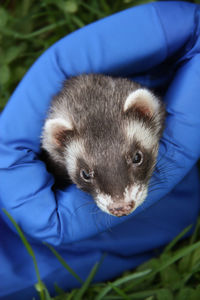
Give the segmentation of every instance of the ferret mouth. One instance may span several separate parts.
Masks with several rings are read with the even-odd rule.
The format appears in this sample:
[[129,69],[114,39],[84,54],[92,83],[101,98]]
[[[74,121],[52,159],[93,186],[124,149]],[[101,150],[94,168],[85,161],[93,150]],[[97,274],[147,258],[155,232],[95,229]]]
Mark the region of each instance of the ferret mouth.
[[111,215],[119,217],[126,216],[132,213],[138,206],[142,204],[145,199],[147,195],[147,188],[142,186],[138,187],[133,187],[125,190],[124,197],[124,199],[120,201],[116,201],[109,195],[103,194],[99,194],[95,200],[98,207],[103,211]]
[[120,202],[109,204],[111,205],[106,205],[100,202],[101,201],[96,201],[97,206],[103,211],[111,215],[119,217],[126,216],[133,212],[135,209],[135,203],[134,201],[130,201],[129,203]]
[[113,204],[108,206],[108,210],[111,215],[119,217],[123,216],[127,216],[128,215],[132,212],[133,212],[135,206],[135,202],[134,201],[130,201],[129,203],[120,202],[114,203]]

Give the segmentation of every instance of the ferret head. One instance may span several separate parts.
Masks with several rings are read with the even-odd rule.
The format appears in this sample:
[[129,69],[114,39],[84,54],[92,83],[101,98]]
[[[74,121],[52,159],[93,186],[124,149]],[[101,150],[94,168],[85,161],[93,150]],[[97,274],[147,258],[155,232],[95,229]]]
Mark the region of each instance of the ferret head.
[[[99,208],[105,212],[118,217],[130,214],[133,211],[143,202],[147,195],[148,183],[153,171],[156,162],[159,140],[162,134],[164,117],[164,109],[162,104],[149,90],[139,87],[131,82],[128,89],[126,83],[124,87],[118,85],[123,84],[123,80],[116,82],[116,79],[112,79],[112,84],[110,83],[111,94],[102,90],[102,96],[100,92],[88,90],[84,97],[85,101],[89,104],[87,112],[85,109],[86,105],[81,108],[79,104],[70,103],[74,108],[67,108],[64,104],[64,98],[68,97],[72,94],[69,86],[70,94],[62,93],[45,123],[42,138],[42,147],[47,150],[54,160],[63,165],[66,169],[72,181],[81,189],[91,194]],[[85,99],[98,96],[102,98],[96,99],[97,105],[91,107],[92,100]],[[78,106],[84,111],[79,111],[79,117],[77,117]],[[84,94],[85,88],[79,95]],[[73,102],[76,95],[73,95]],[[85,113],[85,117],[80,115]],[[106,90],[110,84],[107,84]]]

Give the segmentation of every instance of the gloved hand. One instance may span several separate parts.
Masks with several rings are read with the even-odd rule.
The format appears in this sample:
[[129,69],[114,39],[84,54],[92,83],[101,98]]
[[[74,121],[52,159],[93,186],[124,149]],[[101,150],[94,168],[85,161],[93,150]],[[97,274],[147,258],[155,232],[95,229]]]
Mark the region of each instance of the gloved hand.
[[[60,89],[63,81],[70,76],[86,73],[101,73],[113,75],[131,77],[150,87],[168,87],[164,98],[168,113],[164,135],[161,142],[158,167],[160,171],[153,174],[152,185],[157,187],[150,193],[144,204],[142,209],[149,207],[170,192],[182,179],[197,161],[200,153],[200,119],[199,115],[200,107],[200,56],[199,52],[200,46],[200,14],[199,6],[182,2],[159,2],[130,9],[99,21],[69,35],[55,44],[42,55],[30,69],[16,89],[0,118],[0,207],[4,207],[14,218],[28,236],[56,245],[69,243],[91,237],[108,228],[102,212],[101,223],[96,226],[95,217],[91,212],[95,205],[83,205],[92,199],[73,185],[64,191],[52,192],[53,179],[52,175],[47,173],[44,163],[39,160],[38,155],[40,151],[40,137],[43,124],[51,99]],[[114,226],[136,215],[141,211],[141,207],[127,217],[120,218],[110,217],[110,227]],[[6,219],[1,211],[2,218]]]

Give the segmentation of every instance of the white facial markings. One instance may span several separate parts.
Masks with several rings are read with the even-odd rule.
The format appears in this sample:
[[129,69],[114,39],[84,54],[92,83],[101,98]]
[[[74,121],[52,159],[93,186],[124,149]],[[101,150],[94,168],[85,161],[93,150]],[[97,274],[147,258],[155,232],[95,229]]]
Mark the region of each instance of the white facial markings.
[[124,194],[124,201],[127,203],[134,200],[135,204],[134,210],[144,201],[147,195],[147,187],[144,185],[133,185],[130,187],[126,187]]
[[[124,203],[126,205],[134,201],[135,204],[134,207],[130,213],[134,211],[138,206],[142,204],[145,199],[147,195],[147,187],[144,185],[134,185],[130,187],[126,187],[124,194],[124,198],[120,200],[120,203]],[[112,205],[113,206],[118,204],[119,200],[117,201],[110,196],[102,193],[99,193],[96,198],[96,203],[99,208],[103,211],[107,213],[112,215],[109,210],[108,207]]]
[[65,154],[66,159],[67,169],[69,174],[73,179],[73,176],[75,176],[77,169],[77,162],[78,158],[87,156],[86,155],[85,153],[85,149],[82,141],[80,140],[74,140],[67,146],[66,151],[66,156]]
[[103,211],[109,214],[111,214],[108,209],[107,207],[111,204],[113,204],[113,203],[112,199],[110,195],[107,195],[102,193],[98,193],[97,197],[96,198],[96,203],[99,208]]
[[125,133],[131,144],[132,142],[132,141],[136,140],[141,143],[141,144],[144,148],[151,149],[154,147],[157,142],[157,137],[154,135],[153,134],[151,130],[146,127],[140,122],[135,120],[135,121],[128,122],[125,126]]
[[132,200],[135,201],[135,199],[139,189],[140,189],[140,186],[136,185],[137,186],[130,187],[132,188],[126,187],[124,194],[124,202],[128,203],[129,202]]
[[146,187],[145,190],[144,188],[141,192],[141,196],[138,198],[138,202],[136,203],[136,207],[140,206],[144,201],[146,199],[148,190]]

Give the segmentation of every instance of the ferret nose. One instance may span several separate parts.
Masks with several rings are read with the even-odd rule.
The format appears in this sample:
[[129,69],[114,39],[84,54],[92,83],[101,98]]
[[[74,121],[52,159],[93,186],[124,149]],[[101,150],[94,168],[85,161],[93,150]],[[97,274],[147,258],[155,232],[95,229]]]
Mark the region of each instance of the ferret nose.
[[128,203],[121,202],[117,202],[113,204],[108,206],[108,209],[111,214],[116,216],[119,217],[129,215],[131,213],[135,206],[135,202],[133,201],[132,201]]

